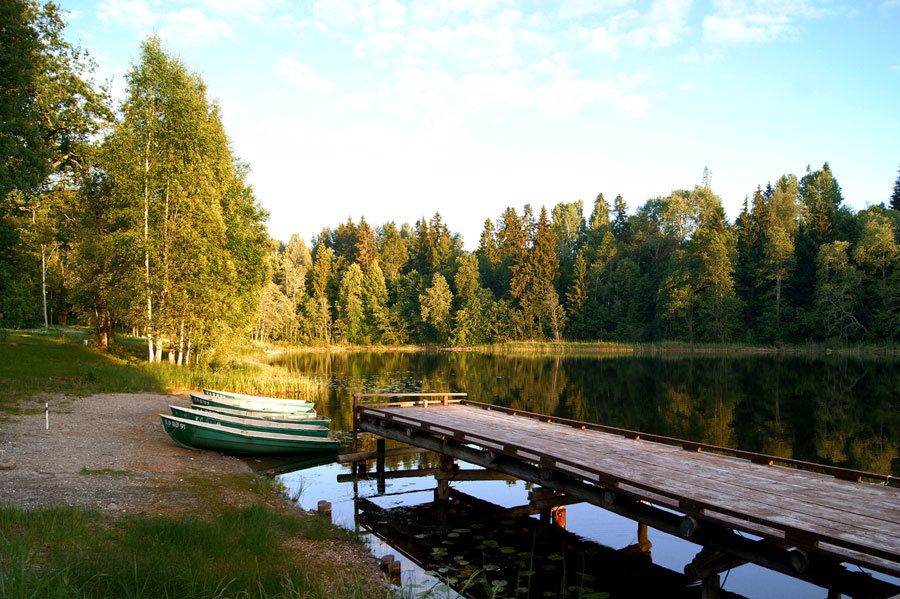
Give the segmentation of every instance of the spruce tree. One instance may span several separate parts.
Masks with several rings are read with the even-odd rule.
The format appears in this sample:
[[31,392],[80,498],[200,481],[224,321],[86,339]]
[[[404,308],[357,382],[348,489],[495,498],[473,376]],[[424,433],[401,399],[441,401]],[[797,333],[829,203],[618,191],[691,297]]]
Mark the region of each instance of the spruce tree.
[[898,175],[894,185],[892,194],[890,200],[890,207],[895,210],[900,210],[900,168],[898,168]]

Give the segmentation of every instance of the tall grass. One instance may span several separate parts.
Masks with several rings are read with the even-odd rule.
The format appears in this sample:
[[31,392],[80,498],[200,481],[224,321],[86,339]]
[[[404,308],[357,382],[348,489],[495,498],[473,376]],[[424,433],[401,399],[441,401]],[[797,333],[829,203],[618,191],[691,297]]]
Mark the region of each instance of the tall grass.
[[[193,518],[134,517],[112,521],[95,513],[69,508],[27,510],[0,505],[0,597],[172,597],[194,599],[226,597],[258,598],[279,597],[366,597],[366,589],[360,580],[348,579],[336,594],[325,591],[283,545],[288,537],[347,539],[351,533],[334,527],[323,518],[284,515],[260,505],[240,510],[231,510],[212,520]],[[354,572],[353,564],[347,564],[346,573]]]
[[179,366],[168,363],[148,364],[138,357],[141,346],[134,340],[124,340],[114,353],[104,352],[83,343],[88,338],[83,330],[69,328],[31,331],[4,331],[0,339],[0,385],[5,390],[0,399],[0,411],[18,411],[19,399],[39,393],[59,393],[84,395],[101,392],[155,392],[199,389],[206,387],[253,393],[276,394],[304,393],[315,390],[320,385],[316,379],[291,373],[285,368],[267,365],[258,360],[259,354],[245,348],[226,360],[197,365]]

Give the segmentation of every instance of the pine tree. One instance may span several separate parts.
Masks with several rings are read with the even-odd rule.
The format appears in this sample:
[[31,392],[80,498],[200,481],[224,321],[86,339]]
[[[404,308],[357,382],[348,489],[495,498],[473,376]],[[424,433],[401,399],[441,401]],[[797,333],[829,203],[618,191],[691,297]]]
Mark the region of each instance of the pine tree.
[[892,193],[889,204],[892,209],[896,210],[900,210],[900,168],[898,168],[898,175],[894,185]]
[[359,265],[355,261],[345,271],[339,287],[338,313],[339,317],[336,326],[341,336],[351,343],[360,343],[363,339],[363,322],[364,312],[362,295],[363,291],[363,274]]
[[453,296],[444,276],[438,273],[433,276],[432,285],[419,298],[422,321],[431,325],[435,332],[436,341],[444,342],[448,339],[451,325],[451,307]]
[[627,213],[627,205],[621,195],[617,195],[614,201],[613,214],[614,212],[613,228],[613,232],[617,240],[627,244],[631,242],[631,229]]
[[369,267],[377,257],[377,250],[374,231],[362,217],[359,224],[355,230],[355,240],[354,247],[356,259],[363,271],[368,271]]
[[393,222],[388,222],[381,227],[378,237],[378,261],[387,280],[391,281],[395,280],[406,265],[409,257],[409,240],[404,238]]
[[383,341],[384,332],[389,328],[388,299],[388,295],[384,276],[376,258],[370,265],[364,276],[362,284],[362,296],[364,322],[363,326],[367,342],[379,343]]

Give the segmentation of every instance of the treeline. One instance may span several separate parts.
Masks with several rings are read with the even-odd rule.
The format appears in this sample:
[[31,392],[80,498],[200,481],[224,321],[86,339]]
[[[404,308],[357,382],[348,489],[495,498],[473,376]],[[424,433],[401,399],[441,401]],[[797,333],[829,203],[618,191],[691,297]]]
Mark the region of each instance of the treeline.
[[126,100],[115,109],[104,86],[96,82],[91,57],[63,39],[64,23],[55,4],[23,0],[9,0],[0,9],[0,69],[3,75],[0,186],[0,326],[13,327],[79,321],[93,324],[100,347],[108,347],[116,330],[129,330],[146,338],[148,360],[178,362],[195,362],[199,354],[236,335],[246,337],[258,307],[260,292],[270,276],[266,262],[270,242],[263,223],[266,217],[245,181],[246,168],[233,155],[223,128],[218,105],[207,96],[203,80],[162,48],[159,38],[151,37],[142,45],[140,55],[127,76]]
[[754,192],[733,224],[727,220],[720,199],[710,190],[706,174],[701,185],[650,200],[631,213],[621,195],[610,204],[600,193],[586,218],[583,202],[559,203],[551,211],[507,208],[494,220],[486,219],[478,248],[472,253],[463,251],[460,236],[449,231],[439,215],[399,227],[391,221],[379,227],[351,220],[314,237],[310,248],[296,235],[271,256],[274,276],[265,291],[254,334],[257,338],[306,343],[396,344],[427,342],[464,346],[527,339],[610,340],[628,342],[669,340],[774,344],[820,342],[892,344],[900,328],[900,251],[897,240],[900,218],[900,176],[888,208],[882,204],[854,213],[844,203],[838,182],[827,163],[817,170],[808,169],[802,178],[786,174]]

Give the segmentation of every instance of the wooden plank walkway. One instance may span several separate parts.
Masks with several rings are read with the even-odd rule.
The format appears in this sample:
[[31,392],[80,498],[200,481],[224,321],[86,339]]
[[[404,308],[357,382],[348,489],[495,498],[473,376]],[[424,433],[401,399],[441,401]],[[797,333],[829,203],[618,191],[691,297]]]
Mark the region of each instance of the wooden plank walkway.
[[701,451],[686,451],[680,447],[506,413],[467,401],[469,405],[432,403],[427,406],[359,406],[359,418],[369,418],[413,433],[447,438],[586,481],[623,494],[683,513],[695,519],[758,535],[777,543],[894,575],[900,575],[900,489],[885,485],[842,480],[833,476]]

